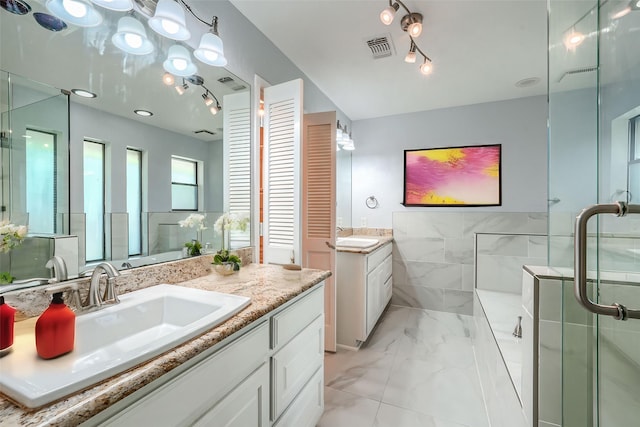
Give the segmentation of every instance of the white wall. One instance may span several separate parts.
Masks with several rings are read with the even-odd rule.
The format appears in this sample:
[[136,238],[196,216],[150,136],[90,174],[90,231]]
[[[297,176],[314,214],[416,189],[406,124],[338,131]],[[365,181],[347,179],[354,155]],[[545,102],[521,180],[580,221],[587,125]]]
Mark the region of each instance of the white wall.
[[[357,147],[353,154],[353,212],[352,223],[354,227],[363,226],[363,217],[367,227],[392,228],[392,212],[434,210],[440,212],[452,211],[479,212],[547,212],[547,100],[545,95],[511,100],[436,110],[357,121],[353,122],[353,137]],[[502,207],[453,208],[407,208],[403,207],[404,150],[482,144],[502,144]],[[379,202],[379,209],[371,210],[366,207],[365,199],[373,194]]]

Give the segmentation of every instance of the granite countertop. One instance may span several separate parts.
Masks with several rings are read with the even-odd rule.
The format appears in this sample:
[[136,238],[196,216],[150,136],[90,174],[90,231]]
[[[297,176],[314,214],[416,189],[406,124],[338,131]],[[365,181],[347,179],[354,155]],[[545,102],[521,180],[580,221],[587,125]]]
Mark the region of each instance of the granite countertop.
[[0,425],[37,426],[58,426],[77,425],[95,415],[209,348],[305,291],[313,287],[330,276],[330,272],[308,269],[297,271],[284,270],[281,266],[252,264],[242,268],[239,274],[223,277],[214,272],[198,278],[174,284],[176,285],[251,297],[251,304],[239,313],[222,324],[187,342],[157,357],[123,373],[110,378],[90,388],[38,409],[28,409],[21,407],[0,393]]
[[353,253],[368,254],[392,242],[393,238],[392,236],[364,235],[351,235],[346,237],[362,238],[367,239],[375,238],[379,241],[376,245],[367,248],[363,248],[343,247],[337,246],[336,249],[339,252],[346,252]]

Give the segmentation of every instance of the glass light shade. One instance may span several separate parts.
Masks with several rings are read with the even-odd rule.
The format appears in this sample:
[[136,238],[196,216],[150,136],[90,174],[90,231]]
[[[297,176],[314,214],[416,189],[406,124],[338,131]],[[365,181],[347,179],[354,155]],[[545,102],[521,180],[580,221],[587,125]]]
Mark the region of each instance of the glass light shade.
[[417,37],[421,35],[422,31],[422,24],[419,22],[413,22],[408,26],[407,31],[411,37]]
[[427,75],[431,73],[433,71],[433,67],[431,62],[429,61],[425,61],[420,67],[420,71],[423,75]]
[[213,103],[214,102],[213,99],[206,94],[202,94],[203,99],[206,106],[211,106]]
[[168,72],[176,76],[185,77],[191,76],[197,72],[197,67],[191,60],[189,52],[185,47],[178,45],[174,45],[169,48],[167,59],[163,63],[163,68]]
[[102,15],[86,0],[47,0],[46,5],[47,10],[53,14],[56,17],[68,23],[81,27],[94,27],[99,25],[102,23],[103,19]]
[[216,115],[217,114],[219,110],[218,110],[217,106],[211,106],[210,109],[210,111],[212,115]]
[[224,56],[223,49],[223,43],[219,36],[210,32],[203,34],[198,48],[194,50],[194,56],[203,63],[214,66],[224,66],[227,64],[227,60]]
[[121,12],[125,12],[131,10],[133,7],[133,0],[90,0],[95,4],[106,9]]
[[338,128],[336,130],[336,141],[341,141],[343,136],[343,132],[342,129]]
[[174,85],[175,81],[175,79],[173,75],[167,72],[165,72],[162,77],[162,80],[165,85],[170,86]]
[[393,22],[395,14],[397,10],[398,9],[393,6],[387,6],[380,14],[380,19],[382,23],[386,25],[390,25]]
[[409,51],[405,57],[405,62],[410,63],[415,63],[416,61],[416,53],[411,51]]
[[114,45],[124,52],[136,55],[145,55],[153,52],[154,47],[150,40],[146,37],[146,32],[142,24],[136,19],[130,16],[124,16],[118,20],[117,32],[112,37],[112,41]]
[[159,0],[157,4],[155,13],[153,17],[149,19],[148,24],[154,31],[163,36],[173,40],[188,40],[191,35],[186,26],[185,12],[179,4],[172,0]]
[[185,83],[181,85],[176,85],[175,88],[176,92],[180,95],[183,95],[188,88],[188,85]]

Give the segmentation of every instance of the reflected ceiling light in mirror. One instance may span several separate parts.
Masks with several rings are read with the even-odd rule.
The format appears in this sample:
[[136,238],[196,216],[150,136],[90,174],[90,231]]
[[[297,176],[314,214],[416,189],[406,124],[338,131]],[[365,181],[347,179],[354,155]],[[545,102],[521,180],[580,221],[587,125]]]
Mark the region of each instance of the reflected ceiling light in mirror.
[[162,77],[162,80],[165,85],[169,86],[173,86],[175,82],[175,78],[174,77],[171,73],[165,72]]
[[154,16],[148,20],[148,24],[154,31],[163,36],[173,40],[185,41],[189,39],[191,35],[186,26],[186,20],[185,13],[181,6],[173,0],[159,0],[157,4]]
[[[389,25],[393,22],[394,17],[400,6],[406,11],[406,15],[404,15],[400,23],[401,29],[408,34],[411,44],[408,52],[403,61],[414,64],[417,60],[417,52],[423,57],[423,63],[420,67],[420,71],[424,75],[430,74],[432,69],[431,60],[420,48],[414,40],[416,37],[420,36],[423,30],[423,14],[410,11],[404,3],[400,0],[389,0],[389,6],[384,9],[380,14],[380,19],[383,24]],[[428,62],[428,66],[424,65]]]
[[227,60],[224,55],[223,48],[223,43],[218,33],[218,17],[214,15],[210,31],[204,34],[201,39],[198,48],[194,50],[194,55],[197,59],[206,64],[214,66],[223,66],[227,65]]
[[90,0],[95,4],[106,9],[121,12],[125,12],[133,9],[133,0]]
[[611,19],[616,20],[621,18],[625,16],[631,12],[632,11],[632,7],[629,5],[627,5],[627,6],[617,12],[616,12],[611,15]]
[[47,13],[35,12],[33,15],[34,18],[39,25],[44,28],[51,31],[56,32],[62,31],[68,28],[67,24],[63,21],[56,17]]
[[179,84],[175,86],[175,88],[176,92],[180,95],[182,95],[188,90],[189,86],[183,77],[182,82],[182,84]]
[[142,24],[136,19],[131,16],[124,16],[118,20],[117,32],[112,37],[113,44],[121,50],[134,55],[145,55],[153,52],[154,47],[150,40],[147,37],[146,32]]
[[214,102],[214,101],[208,94],[208,92],[207,92],[203,94],[202,95],[203,99],[206,106],[211,106]]
[[21,0],[0,0],[0,7],[14,14],[21,15],[25,15],[31,11],[31,6],[27,3]]
[[78,96],[85,98],[95,98],[98,96],[94,93],[90,92],[86,90],[80,89],[71,89],[71,92]]
[[135,115],[136,114],[143,117],[148,117],[153,116],[153,113],[147,110],[139,109],[134,110]]
[[582,43],[585,39],[585,35],[574,28],[576,27],[572,27],[565,35],[563,42],[567,50],[573,50]]
[[190,54],[186,48],[180,45],[174,45],[169,48],[167,59],[163,63],[163,68],[168,72],[176,76],[185,77],[193,75],[197,72],[197,67],[191,60]]
[[82,27],[94,27],[99,25],[102,23],[103,19],[102,15],[86,0],[47,0],[46,7],[50,12],[58,18],[68,23]]

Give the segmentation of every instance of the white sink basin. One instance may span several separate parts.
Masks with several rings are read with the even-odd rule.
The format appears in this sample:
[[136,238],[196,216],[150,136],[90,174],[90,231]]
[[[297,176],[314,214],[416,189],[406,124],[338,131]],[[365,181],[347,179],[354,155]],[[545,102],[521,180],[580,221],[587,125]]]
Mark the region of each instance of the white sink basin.
[[170,285],[159,285],[119,296],[121,303],[98,311],[80,315],[76,319],[76,330],[75,347],[72,352],[52,360],[43,360],[37,356],[34,336],[30,334],[16,335],[12,352],[0,359],[0,391],[26,406],[31,408],[38,407],[80,390],[150,359],[220,324],[250,304],[250,298]]
[[379,241],[378,239],[368,238],[346,237],[340,237],[342,238],[337,238],[336,242],[336,246],[340,247],[353,248],[368,248],[376,245]]

